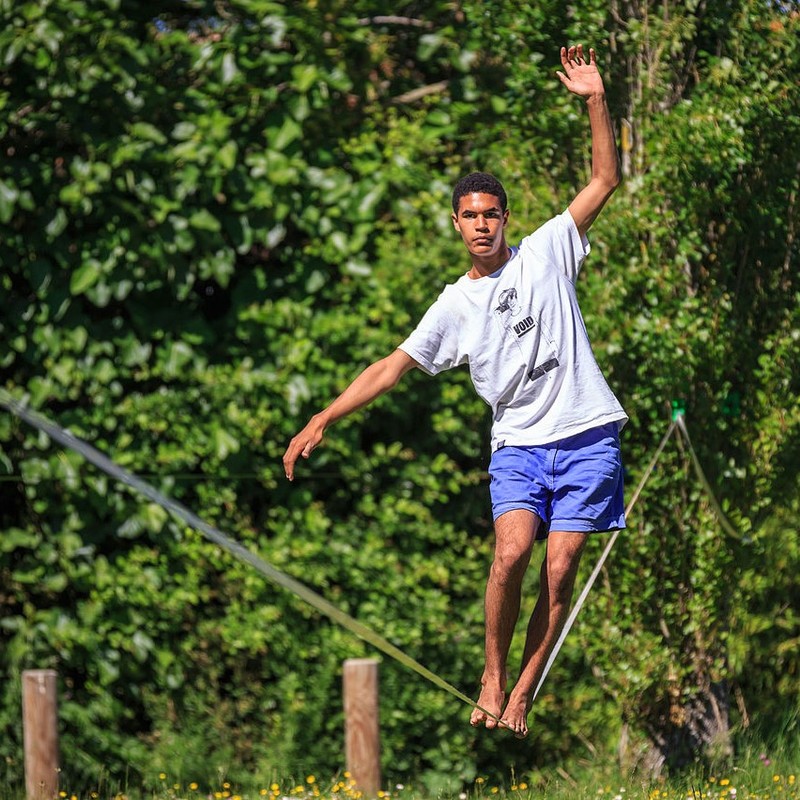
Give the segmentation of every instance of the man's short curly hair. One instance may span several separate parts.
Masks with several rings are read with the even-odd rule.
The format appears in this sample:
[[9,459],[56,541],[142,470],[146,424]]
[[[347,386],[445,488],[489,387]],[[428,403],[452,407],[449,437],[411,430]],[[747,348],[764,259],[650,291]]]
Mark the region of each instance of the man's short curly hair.
[[504,213],[507,208],[507,195],[500,181],[489,173],[473,172],[463,177],[455,184],[452,195],[452,204],[454,213],[458,213],[460,199],[465,195],[475,192],[489,194],[499,198],[501,209]]

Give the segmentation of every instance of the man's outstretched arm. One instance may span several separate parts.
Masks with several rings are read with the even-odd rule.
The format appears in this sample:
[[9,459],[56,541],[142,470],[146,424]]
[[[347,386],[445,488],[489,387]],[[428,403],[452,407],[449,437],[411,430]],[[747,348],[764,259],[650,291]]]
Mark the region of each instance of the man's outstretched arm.
[[283,457],[286,478],[293,480],[295,463],[300,456],[307,459],[322,440],[326,429],[329,425],[356,410],[365,406],[387,391],[394,387],[406,372],[418,365],[416,361],[403,351],[398,349],[388,356],[372,364],[362,371],[342,393],[323,411],[313,416],[306,426],[292,439]]
[[582,45],[561,49],[561,60],[564,71],[557,74],[562,83],[573,93],[585,99],[589,115],[592,143],[592,170],[590,182],[582,189],[569,206],[569,210],[582,236],[586,233],[608,199],[620,183],[621,178],[619,161],[612,123],[606,102],[605,90],[602,79],[596,65],[595,51],[590,48],[588,62],[584,56]]

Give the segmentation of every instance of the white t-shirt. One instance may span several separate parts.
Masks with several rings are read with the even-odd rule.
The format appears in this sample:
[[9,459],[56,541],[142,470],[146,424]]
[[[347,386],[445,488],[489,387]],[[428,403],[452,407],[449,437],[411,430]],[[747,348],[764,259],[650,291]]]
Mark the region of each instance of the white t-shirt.
[[447,285],[400,348],[418,362],[430,375],[467,363],[476,392],[493,409],[492,451],[504,445],[536,445],[556,441],[614,421],[623,426],[628,417],[608,386],[594,357],[576,297],[575,283],[580,268],[591,246],[580,234],[568,210],[550,220],[511,249],[511,258],[490,276],[472,279],[465,275],[452,284]]

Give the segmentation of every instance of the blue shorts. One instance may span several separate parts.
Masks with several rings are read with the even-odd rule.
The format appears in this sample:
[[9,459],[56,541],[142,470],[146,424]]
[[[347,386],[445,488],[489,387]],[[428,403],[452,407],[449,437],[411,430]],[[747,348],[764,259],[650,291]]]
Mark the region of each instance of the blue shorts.
[[625,527],[623,488],[623,473],[617,423],[611,423],[559,441],[537,446],[503,446],[493,453],[489,469],[491,480],[490,489],[494,519],[511,510],[526,509],[538,515],[543,522],[536,538],[544,538],[549,530],[580,532],[601,532]]

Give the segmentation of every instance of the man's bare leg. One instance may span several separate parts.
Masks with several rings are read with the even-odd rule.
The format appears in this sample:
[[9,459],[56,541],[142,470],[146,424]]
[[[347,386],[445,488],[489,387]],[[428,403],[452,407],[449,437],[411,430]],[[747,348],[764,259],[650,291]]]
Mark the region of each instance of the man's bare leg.
[[531,695],[541,676],[548,658],[568,616],[576,576],[586,538],[586,534],[566,532],[550,532],[547,545],[547,553],[541,567],[540,593],[529,623],[519,677],[502,715],[502,723],[513,731],[519,738],[528,734],[527,720]]
[[[515,625],[519,616],[522,580],[529,564],[532,549],[540,519],[536,514],[525,510],[513,510],[500,516],[495,522],[495,552],[487,583],[485,598],[485,667],[481,680],[482,688],[477,704],[495,717],[500,718],[503,707],[507,677],[506,663]],[[470,722],[474,727],[483,724],[488,728],[496,727],[498,721],[477,708],[472,711]]]

